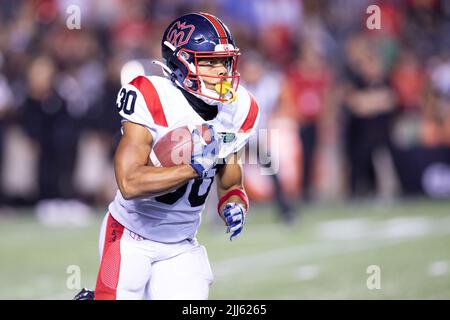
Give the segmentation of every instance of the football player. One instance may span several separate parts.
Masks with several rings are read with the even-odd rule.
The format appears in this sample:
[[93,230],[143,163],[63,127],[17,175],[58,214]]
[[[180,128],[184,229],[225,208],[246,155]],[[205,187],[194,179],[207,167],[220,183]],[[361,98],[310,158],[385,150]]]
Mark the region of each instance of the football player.
[[[101,228],[99,248],[101,259],[95,291],[95,299],[207,299],[213,276],[205,248],[197,242],[196,235],[201,219],[201,214],[214,178],[216,178],[219,201],[217,209],[226,226],[231,241],[241,234],[249,207],[249,202],[242,183],[243,175],[239,159],[239,153],[247,143],[257,124],[259,111],[257,103],[251,94],[239,84],[240,75],[237,70],[237,63],[240,53],[227,27],[215,16],[205,13],[191,13],[179,17],[168,26],[164,33],[162,41],[162,52],[163,62],[156,62],[162,66],[165,76],[139,76],[121,88],[117,98],[117,109],[122,117],[122,136],[115,155],[115,174],[119,189],[106,214]],[[168,132],[178,127],[199,125],[208,124],[212,138],[209,144],[204,141],[197,129],[192,129],[193,152],[190,164],[167,167],[149,165],[152,155],[152,146]]]

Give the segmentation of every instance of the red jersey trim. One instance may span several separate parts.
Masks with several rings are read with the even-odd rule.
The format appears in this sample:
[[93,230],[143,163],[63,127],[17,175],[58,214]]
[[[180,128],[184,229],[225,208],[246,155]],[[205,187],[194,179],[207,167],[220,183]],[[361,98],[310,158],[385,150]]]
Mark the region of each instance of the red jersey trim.
[[246,133],[251,130],[254,126],[259,112],[259,108],[255,98],[253,96],[250,92],[248,92],[250,99],[250,109],[248,114],[239,131],[242,132]]
[[154,120],[155,124],[166,127],[168,127],[167,121],[164,112],[162,105],[157,92],[153,84],[146,77],[142,76],[138,76],[133,80],[129,83],[140,91],[144,98],[147,107]]

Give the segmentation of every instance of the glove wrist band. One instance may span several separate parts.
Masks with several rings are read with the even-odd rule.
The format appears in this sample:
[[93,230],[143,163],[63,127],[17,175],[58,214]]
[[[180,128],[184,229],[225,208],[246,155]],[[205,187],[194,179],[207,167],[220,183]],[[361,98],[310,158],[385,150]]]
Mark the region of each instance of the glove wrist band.
[[234,189],[224,194],[226,195],[222,196],[218,203],[217,210],[217,211],[220,216],[220,209],[223,204],[231,197],[233,196],[237,196],[240,198],[241,198],[245,205],[246,209],[247,212],[249,208],[249,202],[248,197],[244,190],[240,189]]

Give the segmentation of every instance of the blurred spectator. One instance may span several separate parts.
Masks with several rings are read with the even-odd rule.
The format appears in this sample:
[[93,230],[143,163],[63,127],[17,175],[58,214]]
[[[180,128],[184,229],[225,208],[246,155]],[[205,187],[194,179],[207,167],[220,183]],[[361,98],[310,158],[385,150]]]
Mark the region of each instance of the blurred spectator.
[[401,110],[407,112],[421,112],[424,102],[426,87],[426,76],[425,71],[418,60],[418,59],[414,52],[408,48],[404,48],[401,52],[393,69],[391,79],[393,88],[396,92],[398,100],[398,105]]
[[350,177],[350,191],[352,196],[366,195],[376,191],[376,175],[374,161],[375,152],[381,147],[391,149],[390,136],[390,128],[392,119],[396,106],[396,97],[389,80],[388,75],[383,67],[382,59],[376,47],[364,35],[356,34],[349,39],[347,48],[348,62],[347,79],[348,85],[344,103],[344,107],[347,117],[345,134],[346,152],[349,161]]
[[76,186],[79,193],[89,202],[100,206],[110,199],[116,193],[116,184],[114,174],[112,167],[114,152],[121,135],[120,128],[120,116],[116,111],[116,100],[118,91],[121,85],[120,78],[120,74],[122,63],[117,57],[112,57],[107,61],[105,80],[103,89],[99,93],[97,99],[89,109],[82,119],[83,121],[83,131],[79,144],[81,154],[79,156],[77,166]]
[[[120,123],[114,108],[119,81],[119,70],[126,61],[137,60],[147,65],[151,59],[160,58],[160,38],[164,28],[173,17],[187,12],[206,11],[219,16],[232,29],[243,55],[241,72],[245,83],[252,90],[271,121],[284,137],[280,143],[293,146],[282,156],[283,168],[294,162],[301,162],[299,150],[303,150],[302,179],[304,197],[321,197],[332,175],[335,194],[342,194],[344,184],[349,186],[352,194],[368,194],[375,190],[374,158],[380,149],[392,150],[398,171],[402,170],[402,189],[421,191],[422,172],[433,162],[450,162],[446,154],[450,147],[450,96],[449,91],[450,3],[443,0],[391,0],[387,1],[351,0],[320,1],[310,0],[179,0],[168,2],[157,0],[100,0],[95,2],[84,0],[3,0],[0,10],[0,167],[3,171],[3,185],[15,178],[10,169],[32,171],[31,158],[15,165],[14,158],[29,146],[17,134],[15,119],[40,149],[39,162],[41,197],[72,197],[76,195],[99,202],[109,198],[105,186],[115,183],[98,177],[111,174],[92,168],[111,167],[115,140],[120,131]],[[280,170],[278,177],[284,193],[288,196],[300,179],[299,169]],[[367,30],[367,6],[377,4],[381,10],[381,29]],[[67,10],[72,4],[79,7],[81,15],[81,29],[69,30],[66,26]],[[251,61],[254,56],[252,52],[257,52],[264,64],[263,77],[255,77],[261,70]],[[341,167],[348,167],[348,179],[335,174]],[[291,135],[298,125],[303,144]],[[411,162],[411,149],[421,161]],[[34,189],[22,185],[11,191]],[[336,106],[342,105],[345,111],[338,115]],[[392,120],[395,124],[391,143],[390,133]],[[19,141],[21,148],[9,148]],[[284,201],[277,197],[281,209]],[[341,81],[332,81],[338,74]],[[75,173],[76,185],[71,184]],[[413,188],[407,186],[414,179]],[[32,180],[23,178],[24,184]]]
[[4,138],[6,126],[6,118],[7,114],[11,111],[13,100],[13,96],[8,82],[6,78],[2,72],[2,67],[4,62],[4,58],[2,53],[0,50],[0,205],[4,201],[3,196],[4,192],[2,190],[2,173],[4,153]]
[[68,105],[55,90],[55,66],[51,58],[47,56],[39,56],[31,61],[27,74],[28,93],[22,106],[20,120],[24,129],[29,136],[39,147],[39,199],[70,198],[76,197],[73,185],[73,175],[77,153],[77,144],[79,132],[79,122],[73,118],[68,110]]
[[309,42],[306,41],[302,43],[298,57],[290,67],[287,72],[285,89],[283,95],[283,105],[292,118],[296,120],[299,125],[299,135],[303,146],[302,191],[303,198],[307,201],[311,199],[312,193],[311,187],[314,168],[314,157],[317,146],[318,138],[318,126],[327,110],[327,106],[329,101],[331,74],[330,69],[326,64],[317,49]]
[[430,68],[430,72],[433,98],[429,106],[428,112],[428,116],[435,120],[436,124],[439,126],[441,133],[439,141],[435,144],[450,146],[450,48],[444,51],[437,57],[432,60]]

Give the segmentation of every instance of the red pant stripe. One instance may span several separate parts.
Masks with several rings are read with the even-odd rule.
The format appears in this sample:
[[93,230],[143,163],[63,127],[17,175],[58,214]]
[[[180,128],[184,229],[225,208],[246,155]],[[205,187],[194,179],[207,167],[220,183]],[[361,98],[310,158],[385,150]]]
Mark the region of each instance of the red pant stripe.
[[120,251],[120,241],[124,231],[124,227],[114,219],[110,213],[109,213],[107,221],[102,257],[95,290],[95,300],[115,300],[120,271],[120,264],[121,260]]

